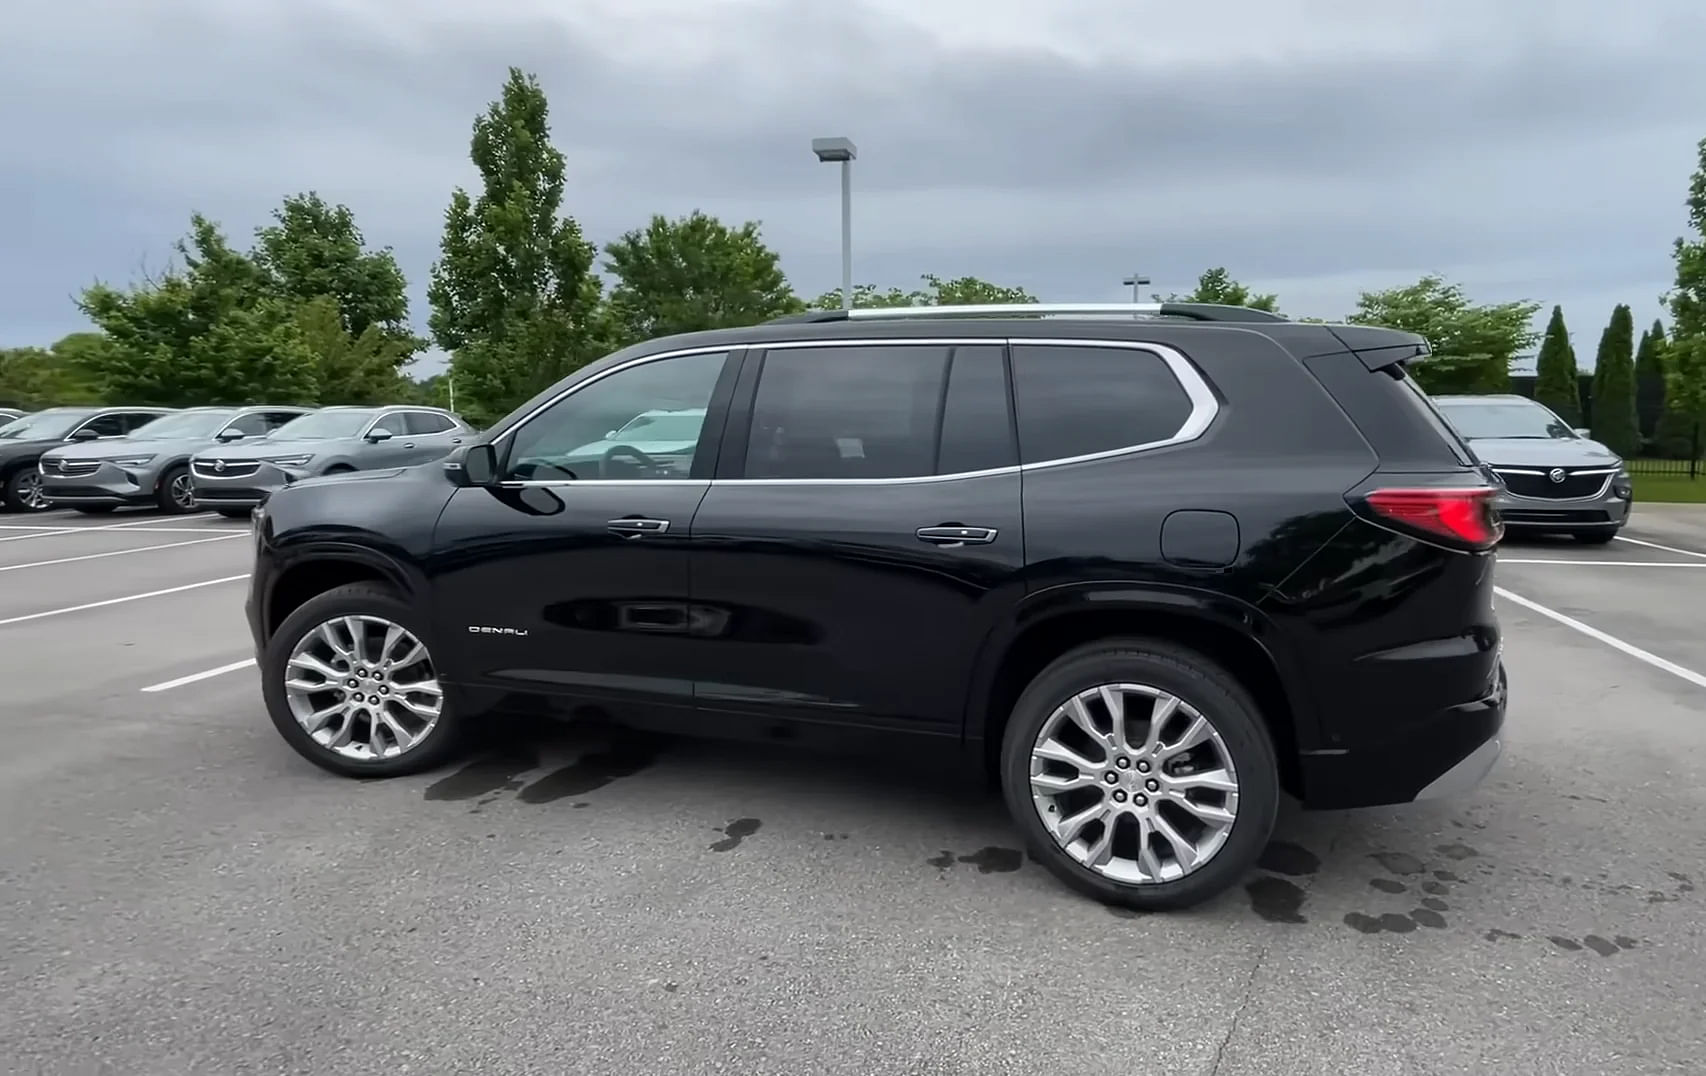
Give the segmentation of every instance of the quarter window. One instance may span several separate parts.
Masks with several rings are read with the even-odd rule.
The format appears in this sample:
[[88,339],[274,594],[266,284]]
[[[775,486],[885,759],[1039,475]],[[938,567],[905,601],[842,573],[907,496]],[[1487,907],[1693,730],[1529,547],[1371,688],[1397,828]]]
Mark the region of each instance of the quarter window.
[[746,456],[745,477],[759,479],[875,479],[934,475],[942,402],[950,355],[948,346],[811,347],[774,350],[766,354],[755,397]]
[[705,418],[728,355],[722,352],[678,356],[641,363],[600,378],[562,398],[514,431],[505,467],[505,479],[527,481],[689,478],[703,438]]
[[445,416],[430,412],[410,412],[407,416],[408,433],[420,435],[428,435],[446,432],[453,428],[453,423]]
[[1074,458],[1168,440],[1182,429],[1192,410],[1190,398],[1163,359],[1152,351],[1134,348],[1085,345],[1031,345],[1015,343],[1012,348],[1013,377],[1021,459],[1025,464]]

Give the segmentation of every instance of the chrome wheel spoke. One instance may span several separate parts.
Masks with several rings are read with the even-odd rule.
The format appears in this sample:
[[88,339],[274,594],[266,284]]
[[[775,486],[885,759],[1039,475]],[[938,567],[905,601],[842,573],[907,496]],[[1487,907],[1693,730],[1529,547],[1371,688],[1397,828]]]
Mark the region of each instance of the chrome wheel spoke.
[[1212,719],[1168,691],[1137,683],[1107,683],[1086,689],[1061,702],[1043,723],[1031,750],[1029,781],[1032,802],[1051,838],[1078,863],[1113,881],[1137,885],[1172,882],[1199,869],[1220,851],[1236,822],[1239,782],[1232,756]]
[[[360,762],[398,757],[416,748],[429,737],[443,714],[444,696],[425,644],[406,627],[377,616],[351,615],[328,619],[303,634],[287,660],[283,688],[294,718],[318,744],[337,754]],[[389,678],[392,671],[407,666],[415,679],[400,681]],[[407,663],[391,660],[395,651],[404,651]]]

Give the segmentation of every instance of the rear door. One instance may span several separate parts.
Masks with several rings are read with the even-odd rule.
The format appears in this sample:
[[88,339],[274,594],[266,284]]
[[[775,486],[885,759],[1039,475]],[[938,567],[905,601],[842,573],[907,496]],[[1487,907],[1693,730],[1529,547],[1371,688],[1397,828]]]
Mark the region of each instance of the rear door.
[[407,434],[404,438],[405,446],[411,453],[410,464],[428,463],[441,459],[463,441],[463,431],[446,415],[428,411],[412,411],[405,414]]
[[938,340],[777,346],[747,358],[715,480],[693,521],[693,607],[700,720],[805,720],[959,734],[973,656],[996,616],[1015,599],[1024,558],[1018,469],[1008,394],[1005,349],[999,342]]

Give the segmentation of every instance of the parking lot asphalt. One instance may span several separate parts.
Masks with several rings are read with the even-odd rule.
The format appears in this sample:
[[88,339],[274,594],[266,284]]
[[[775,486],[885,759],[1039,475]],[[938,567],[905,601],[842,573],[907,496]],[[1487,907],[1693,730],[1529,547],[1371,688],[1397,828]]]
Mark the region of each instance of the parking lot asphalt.
[[264,717],[252,667],[241,612],[247,529],[219,518],[0,516],[0,1070],[53,1073],[1107,1073],[1695,1073],[1706,1063],[1706,639],[1706,512],[1642,506],[1624,540],[1596,549],[1565,542],[1507,542],[1497,573],[1512,687],[1506,758],[1471,798],[1395,809],[1285,816],[1260,870],[1225,898],[1189,913],[1116,915],[1069,892],[1020,854],[999,800],[949,760],[847,758],[583,730],[504,727],[482,754],[422,777],[357,783],[318,772],[287,749]]

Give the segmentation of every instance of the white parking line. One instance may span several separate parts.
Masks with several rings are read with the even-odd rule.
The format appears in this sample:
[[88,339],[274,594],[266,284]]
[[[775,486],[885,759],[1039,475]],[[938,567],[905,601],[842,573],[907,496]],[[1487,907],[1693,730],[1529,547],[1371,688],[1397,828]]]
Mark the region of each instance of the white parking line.
[[169,549],[220,541],[225,541],[244,536],[240,535],[220,535],[213,537],[145,546],[55,559],[21,564],[0,566],[0,573],[23,569],[43,567],[164,549]]
[[1706,554],[1690,550],[1670,546],[1640,539],[1630,538],[1618,534],[1616,540],[1683,555],[1706,559]]
[[252,658],[246,659],[141,688],[141,692],[150,693],[161,692],[254,666],[257,662]]
[[242,574],[194,583],[137,594],[19,616],[0,620],[0,627],[49,617],[120,604],[247,579],[250,573]]
[[1706,688],[1706,676],[1670,661],[1555,610],[1501,587],[1494,587],[1497,595],[1601,642],[1615,649],[1700,687]]
[[[150,518],[131,522],[94,526],[28,527],[17,525],[0,525],[7,529],[28,529],[30,533],[0,537],[0,542],[6,542],[88,532],[104,532],[125,529],[141,529],[158,521]],[[175,530],[194,530],[200,532],[206,528],[171,528]]]
[[1644,567],[1699,569],[1706,569],[1706,561],[1698,562],[1650,562],[1607,560],[1589,560],[1562,558],[1513,558],[1501,556],[1497,558],[1500,564],[1560,564],[1592,566]]

